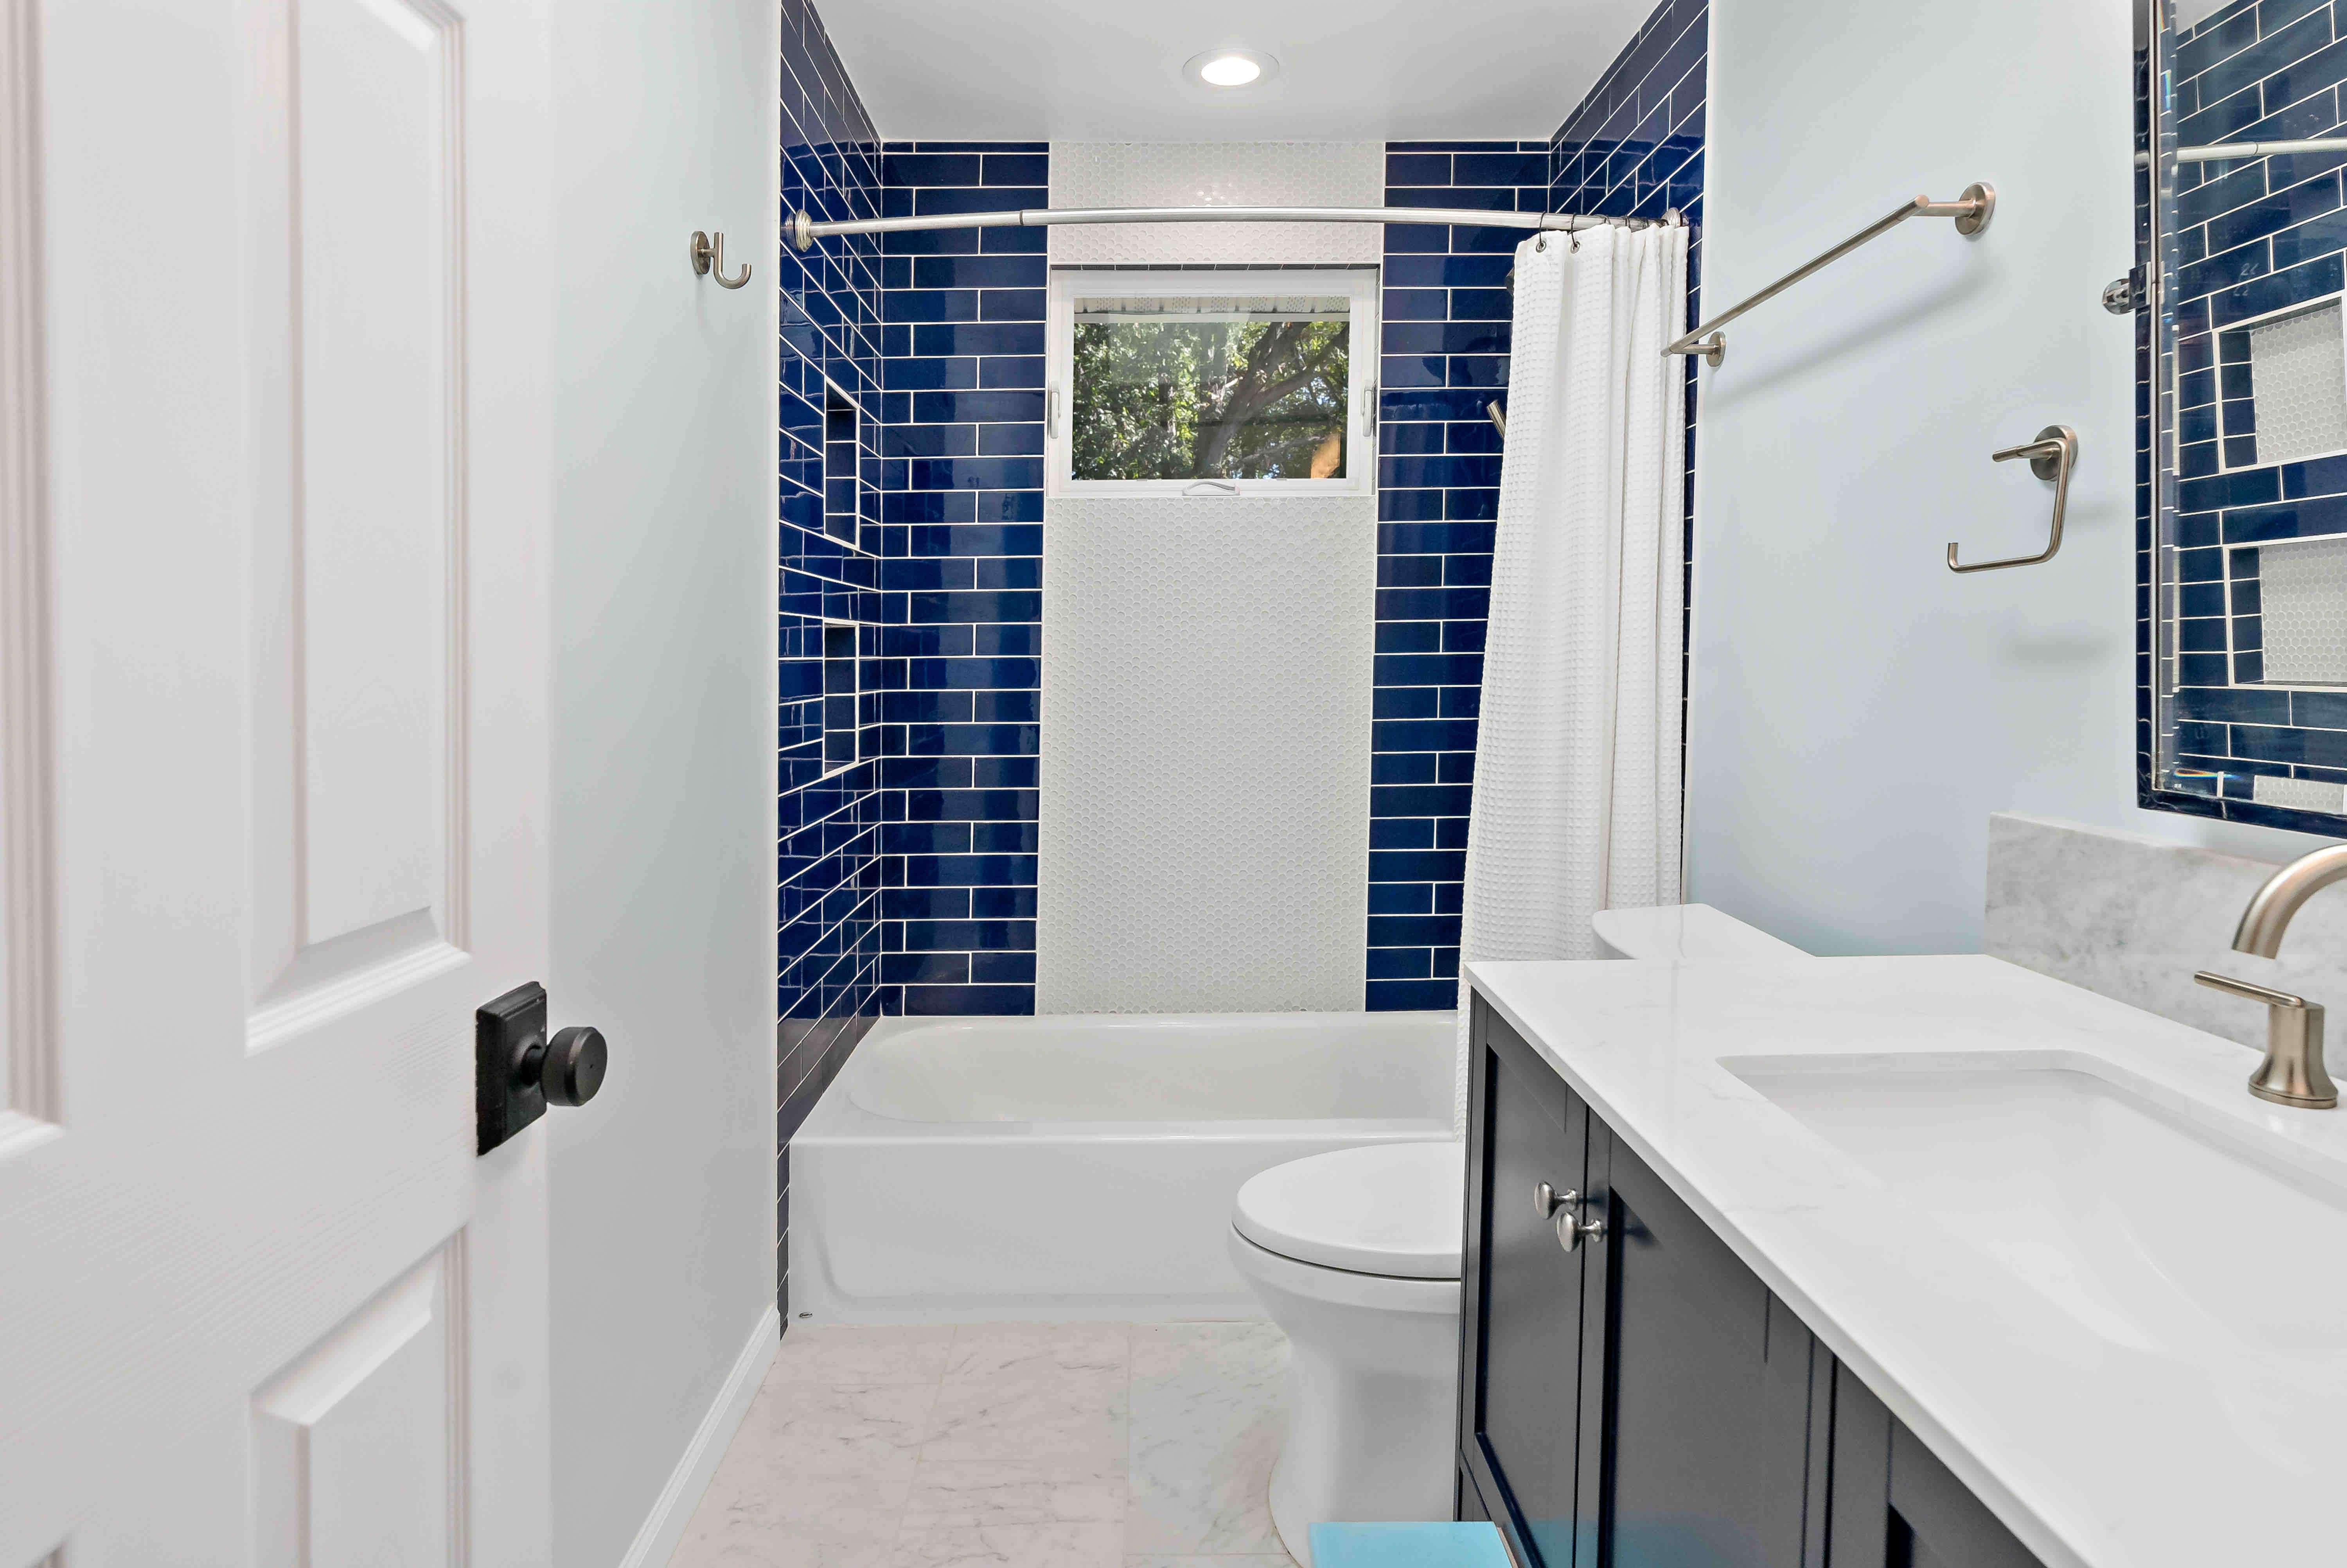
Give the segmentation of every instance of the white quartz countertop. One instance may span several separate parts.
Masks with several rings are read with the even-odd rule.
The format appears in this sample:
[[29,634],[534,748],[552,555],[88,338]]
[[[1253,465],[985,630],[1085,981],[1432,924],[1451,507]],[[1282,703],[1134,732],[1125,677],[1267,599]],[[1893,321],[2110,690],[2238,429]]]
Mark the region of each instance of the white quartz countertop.
[[[1471,983],[1632,1147],[2019,1537],[2052,1568],[2203,1568],[2347,1561],[2347,1112],[2295,1111],[2253,1100],[2244,1087],[2254,1051],[1987,957],[1703,962],[1489,962],[1468,966]],[[1870,1163],[1759,1087],[1846,1065],[1851,1073],[1908,1072],[1925,1091],[1971,1071],[1976,1126],[1953,1122],[1980,1163],[1978,1191],[1907,1179],[1896,1151]],[[2044,1082],[2044,1073],[2086,1075],[2112,1091],[2039,1116],[2034,1140],[1999,1122],[1998,1085]],[[2206,1152],[2166,1163],[2165,1128],[2186,1128]],[[2211,1201],[2237,1182],[2272,1203]]]

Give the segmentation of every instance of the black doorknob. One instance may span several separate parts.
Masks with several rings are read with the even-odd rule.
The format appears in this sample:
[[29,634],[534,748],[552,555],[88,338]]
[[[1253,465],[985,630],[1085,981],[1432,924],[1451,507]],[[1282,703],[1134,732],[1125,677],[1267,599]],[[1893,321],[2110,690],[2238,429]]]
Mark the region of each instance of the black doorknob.
[[576,1026],[547,1033],[548,996],[543,987],[531,981],[508,991],[476,1010],[476,1113],[478,1153],[486,1154],[508,1141],[552,1105],[580,1106],[599,1091],[608,1070],[609,1049],[599,1029]]
[[600,1088],[608,1068],[608,1048],[603,1036],[593,1027],[571,1027],[556,1031],[550,1040],[535,1030],[524,1040],[514,1060],[514,1088],[524,1095],[535,1091],[546,1105],[578,1106],[591,1099]]
[[595,1097],[606,1075],[609,1055],[606,1040],[598,1029],[579,1025],[557,1030],[548,1044],[538,1074],[538,1083],[549,1105],[579,1106]]

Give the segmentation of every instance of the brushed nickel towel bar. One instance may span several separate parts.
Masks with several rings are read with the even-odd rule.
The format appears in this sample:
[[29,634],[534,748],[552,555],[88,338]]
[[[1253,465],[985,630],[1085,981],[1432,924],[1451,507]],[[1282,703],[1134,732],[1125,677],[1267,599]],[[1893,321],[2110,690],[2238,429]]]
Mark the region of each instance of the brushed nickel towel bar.
[[1958,200],[1939,203],[1919,194],[1871,224],[1679,338],[1661,351],[1665,354],[1701,354],[1708,364],[1717,367],[1724,358],[1725,338],[1719,328],[1912,217],[1952,218],[1959,234],[1974,235],[1985,230],[1994,211],[1994,189],[1984,181],[1967,186]]
[[1638,229],[1685,221],[1675,209],[1660,220],[1440,208],[1215,207],[1045,209],[818,221],[803,210],[795,212],[786,227],[786,237],[798,251],[806,251],[820,239],[841,235],[892,233],[1004,226],[1022,227],[1167,222],[1301,222],[1413,223],[1479,226],[1569,232],[1607,226]]

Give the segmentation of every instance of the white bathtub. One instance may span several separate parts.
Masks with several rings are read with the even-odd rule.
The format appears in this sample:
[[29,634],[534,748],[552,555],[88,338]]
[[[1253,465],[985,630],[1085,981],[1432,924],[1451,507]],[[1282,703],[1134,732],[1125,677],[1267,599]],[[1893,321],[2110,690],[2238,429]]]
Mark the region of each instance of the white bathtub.
[[820,1321],[875,1322],[1034,1317],[1237,1317],[1261,1315],[1225,1255],[1229,1215],[1237,1187],[1262,1169],[1310,1153],[1366,1143],[1450,1137],[1455,1015],[1448,1012],[1135,1015],[880,1020],[790,1143],[789,1311]]

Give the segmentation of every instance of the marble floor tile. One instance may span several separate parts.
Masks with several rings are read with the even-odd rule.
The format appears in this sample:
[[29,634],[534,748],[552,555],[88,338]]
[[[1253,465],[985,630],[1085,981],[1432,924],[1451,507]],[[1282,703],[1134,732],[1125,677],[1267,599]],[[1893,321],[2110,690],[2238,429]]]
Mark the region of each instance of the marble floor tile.
[[1281,1434],[1280,1381],[1286,1345],[1273,1325],[1259,1322],[1170,1325],[1012,1323],[910,1328],[805,1325],[791,1329],[670,1563],[675,1568],[1292,1568],[1269,1527],[1264,1493]]
[[736,1464],[734,1449],[720,1467],[671,1560],[671,1568],[888,1568],[898,1537],[907,1481],[876,1481],[846,1477],[775,1478],[752,1466]]
[[1070,1480],[1039,1476],[1012,1456],[1001,1461],[953,1461],[925,1458],[916,1471],[904,1507],[903,1522],[907,1531],[978,1528],[996,1525],[1086,1522],[1122,1523],[1126,1511],[1127,1487],[1122,1476]]
[[744,1464],[781,1483],[809,1476],[845,1476],[876,1480],[909,1480],[938,1396],[936,1385],[831,1385],[769,1380],[753,1399],[728,1453],[728,1463],[743,1450]]
[[893,1568],[1122,1568],[1121,1531],[1112,1523],[1080,1522],[1053,1524],[987,1526],[976,1529],[906,1530],[899,1538],[892,1562]]
[[1286,1430],[1282,1395],[1288,1345],[1277,1327],[1266,1322],[1143,1325],[1135,1329],[1131,1392],[1131,1501],[1126,1519],[1126,1551],[1133,1554],[1258,1555],[1283,1552],[1266,1506],[1269,1474]]
[[784,1335],[767,1380],[849,1385],[934,1384],[942,1377],[956,1328],[951,1325],[896,1327],[800,1325]]
[[948,1462],[983,1461],[1015,1466],[1032,1476],[1070,1479],[1122,1476],[1128,1464],[1128,1374],[1120,1367],[1113,1370],[1033,1371],[956,1381],[950,1376],[939,1388],[920,1449],[923,1460]]
[[966,1325],[956,1329],[945,1368],[945,1379],[957,1382],[1012,1378],[1051,1377],[1068,1373],[1125,1373],[1129,1368],[1133,1325],[1120,1322],[1012,1323]]

